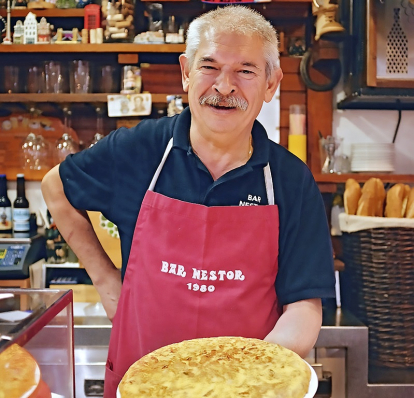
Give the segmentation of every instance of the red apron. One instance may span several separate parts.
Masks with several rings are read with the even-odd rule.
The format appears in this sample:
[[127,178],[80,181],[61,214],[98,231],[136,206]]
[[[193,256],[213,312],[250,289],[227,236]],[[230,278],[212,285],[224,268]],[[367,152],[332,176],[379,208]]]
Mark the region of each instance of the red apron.
[[269,165],[264,170],[269,206],[234,206],[210,207],[181,201],[152,192],[172,145],[172,138],[142,203],[135,229],[127,268],[120,298],[111,333],[105,379],[105,398],[115,398],[117,386],[130,365],[146,354],[165,345],[193,338],[223,336],[221,335],[251,337],[263,339],[273,328],[280,315],[275,289],[275,283],[278,267],[278,248],[279,220],[278,207],[274,205],[273,190]]

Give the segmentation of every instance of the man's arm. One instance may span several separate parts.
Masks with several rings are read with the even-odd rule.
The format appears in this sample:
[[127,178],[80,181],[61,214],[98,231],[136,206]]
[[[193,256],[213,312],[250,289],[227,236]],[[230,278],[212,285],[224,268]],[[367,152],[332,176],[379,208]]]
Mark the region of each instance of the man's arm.
[[109,319],[113,319],[115,313],[121,290],[121,273],[114,265],[102,247],[97,237],[92,225],[86,212],[77,210],[71,205],[65,195],[62,182],[59,173],[59,165],[48,172],[42,181],[41,187],[43,196],[47,206],[56,224],[59,231],[85,268],[98,292]]
[[284,306],[282,315],[277,322],[273,330],[266,336],[264,340],[269,342],[276,343],[289,349],[295,352],[303,358],[307,356],[313,347],[317,340],[322,323],[322,306],[321,299],[310,299],[300,301]]

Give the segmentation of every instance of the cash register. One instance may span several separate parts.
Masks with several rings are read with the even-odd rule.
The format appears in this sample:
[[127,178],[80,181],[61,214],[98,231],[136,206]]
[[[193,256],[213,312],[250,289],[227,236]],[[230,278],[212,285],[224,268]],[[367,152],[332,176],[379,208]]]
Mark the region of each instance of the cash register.
[[42,259],[46,258],[46,254],[45,237],[41,234],[37,232],[32,234],[0,234],[0,280],[13,279],[25,279],[29,277],[29,269],[30,265]]

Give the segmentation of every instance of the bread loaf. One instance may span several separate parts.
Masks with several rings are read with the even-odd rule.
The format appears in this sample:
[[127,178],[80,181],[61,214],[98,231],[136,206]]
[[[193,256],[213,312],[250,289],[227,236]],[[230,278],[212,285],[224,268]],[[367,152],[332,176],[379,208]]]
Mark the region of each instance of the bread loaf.
[[369,193],[362,194],[360,199],[358,203],[358,206],[356,215],[361,216],[368,216],[372,217],[376,216],[376,207],[377,209],[375,194],[371,192],[367,192]]
[[352,215],[356,215],[357,210],[358,206],[358,202],[361,196],[361,188],[359,184],[355,179],[349,178],[346,182],[345,186],[344,199],[344,206],[346,214]]
[[386,200],[385,215],[386,217],[401,218],[405,216],[407,206],[408,198],[410,191],[410,186],[400,183],[398,183],[389,189],[386,196]]
[[383,215],[384,202],[386,195],[383,183],[379,178],[370,178],[363,186],[361,190],[361,196],[358,203],[357,213],[356,214],[360,216],[375,216],[382,217]]
[[405,217],[408,218],[414,218],[414,188],[413,186],[410,190],[407,201],[406,209],[405,213]]
[[402,183],[396,184],[386,192],[382,181],[378,178],[369,178],[361,188],[359,184],[355,179],[350,178],[345,182],[344,205],[346,214],[362,216],[391,217],[400,218],[404,217],[409,218],[414,218],[414,188]]

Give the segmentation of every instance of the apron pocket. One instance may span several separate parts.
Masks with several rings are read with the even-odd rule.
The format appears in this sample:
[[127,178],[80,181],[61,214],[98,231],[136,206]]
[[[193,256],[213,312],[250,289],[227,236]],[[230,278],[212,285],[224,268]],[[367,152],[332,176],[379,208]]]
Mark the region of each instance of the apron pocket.
[[117,388],[122,378],[122,377],[115,373],[112,369],[112,363],[108,360],[105,371],[104,390],[104,398],[116,398],[116,394]]

